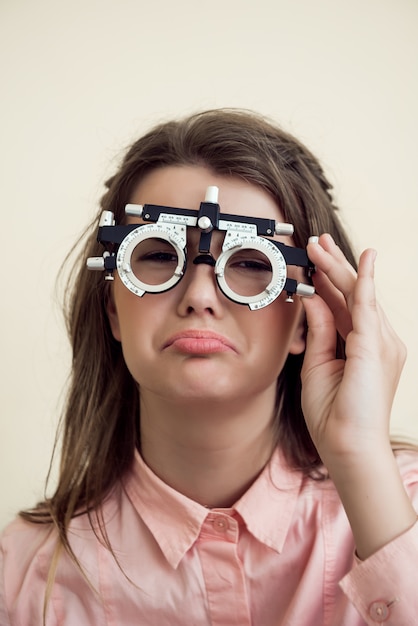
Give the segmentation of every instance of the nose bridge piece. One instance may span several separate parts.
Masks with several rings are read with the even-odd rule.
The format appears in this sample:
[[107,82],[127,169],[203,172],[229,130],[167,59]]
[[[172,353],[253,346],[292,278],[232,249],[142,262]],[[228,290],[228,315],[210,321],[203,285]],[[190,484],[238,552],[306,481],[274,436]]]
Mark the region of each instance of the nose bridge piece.
[[211,266],[214,267],[216,263],[214,258],[213,257],[210,253],[208,254],[204,253],[206,254],[200,254],[196,256],[193,260],[193,264],[196,265],[202,264],[206,264]]

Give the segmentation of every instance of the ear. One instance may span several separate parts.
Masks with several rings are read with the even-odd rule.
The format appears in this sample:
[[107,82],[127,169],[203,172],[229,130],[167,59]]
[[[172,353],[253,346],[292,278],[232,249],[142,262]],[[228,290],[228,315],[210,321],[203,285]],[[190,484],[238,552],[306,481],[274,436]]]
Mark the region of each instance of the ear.
[[114,298],[113,289],[109,290],[108,298],[106,304],[106,310],[109,321],[110,326],[114,339],[120,342],[121,340],[120,326],[119,319]]
[[306,347],[306,318],[303,306],[299,313],[298,320],[295,325],[293,337],[289,349],[289,353],[295,355],[303,353]]

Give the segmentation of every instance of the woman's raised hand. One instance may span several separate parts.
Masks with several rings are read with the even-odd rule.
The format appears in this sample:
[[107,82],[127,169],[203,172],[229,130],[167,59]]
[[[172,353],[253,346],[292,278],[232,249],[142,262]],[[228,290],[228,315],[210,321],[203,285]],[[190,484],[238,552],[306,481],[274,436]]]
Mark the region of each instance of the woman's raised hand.
[[[311,299],[304,299],[308,326],[307,345],[302,375],[302,402],[305,418],[312,438],[325,464],[348,460],[362,454],[376,453],[381,446],[387,448],[389,444],[389,422],[393,400],[406,355],[405,347],[392,328],[376,300],[374,278],[375,250],[367,249],[361,256],[357,274],[330,235],[324,234],[318,240],[308,244],[308,254],[317,269],[314,279],[317,294]],[[346,342],[346,360],[335,359],[336,339],[337,330]]]
[[[317,242],[308,244],[308,253],[317,270],[314,279],[317,294],[311,299],[304,299],[308,328],[306,352],[302,372],[302,405],[306,422],[315,445],[336,486],[351,525],[358,554],[363,560],[400,535],[415,523],[416,515],[405,489],[390,445],[389,426],[392,404],[406,355],[405,347],[388,322],[375,297],[374,272],[375,250],[367,249],[361,256],[357,274],[331,237],[324,233]],[[336,330],[346,340],[346,360],[335,358]]]

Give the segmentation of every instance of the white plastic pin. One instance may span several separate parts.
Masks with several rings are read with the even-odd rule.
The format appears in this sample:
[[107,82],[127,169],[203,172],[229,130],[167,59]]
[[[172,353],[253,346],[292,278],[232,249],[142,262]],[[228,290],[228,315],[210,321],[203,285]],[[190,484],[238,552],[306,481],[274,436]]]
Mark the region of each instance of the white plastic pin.
[[113,226],[115,225],[114,214],[113,212],[106,210],[101,213],[101,214],[99,222],[99,227],[108,226]]
[[218,203],[219,189],[217,186],[208,186],[206,192],[205,198],[205,202],[208,202],[216,204]]
[[292,224],[286,223],[276,223],[275,228],[275,235],[292,236],[294,233],[294,227]]
[[128,215],[136,217],[141,217],[143,213],[143,207],[142,205],[132,204],[127,204],[125,207],[125,214]]

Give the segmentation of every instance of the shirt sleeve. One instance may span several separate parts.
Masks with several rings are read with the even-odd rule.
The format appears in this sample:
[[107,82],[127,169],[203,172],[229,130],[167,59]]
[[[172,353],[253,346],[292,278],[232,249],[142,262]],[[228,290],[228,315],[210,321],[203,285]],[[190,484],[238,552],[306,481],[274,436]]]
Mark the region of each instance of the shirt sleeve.
[[418,521],[413,527],[363,562],[358,562],[354,569],[340,581],[341,588],[359,612],[367,624],[374,626],[382,622],[386,626],[405,626],[418,623],[418,605],[417,582],[418,560]]
[[[384,624],[384,626],[408,626],[412,624],[418,624],[418,602],[417,583],[418,561],[418,520],[411,528],[375,553],[364,561],[357,559],[354,567],[340,582],[340,587],[368,625]],[[401,470],[406,488],[417,511],[418,508],[418,453],[408,454],[399,460]]]

